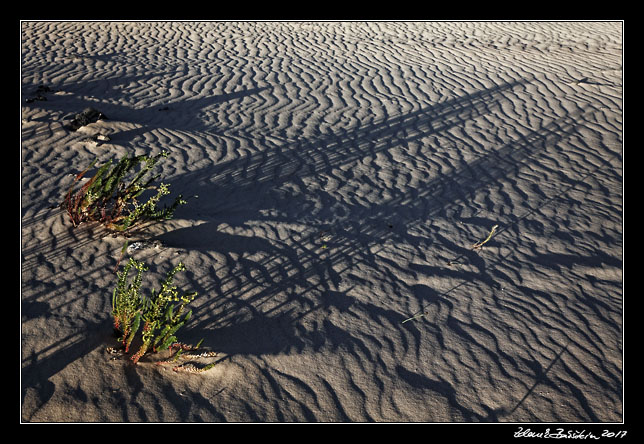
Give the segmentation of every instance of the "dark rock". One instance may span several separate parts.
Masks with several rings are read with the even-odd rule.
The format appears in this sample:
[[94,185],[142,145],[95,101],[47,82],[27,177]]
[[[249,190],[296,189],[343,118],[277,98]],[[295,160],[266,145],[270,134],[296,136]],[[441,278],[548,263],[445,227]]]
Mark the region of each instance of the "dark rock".
[[45,85],[39,85],[32,96],[28,97],[26,100],[27,103],[32,103],[35,101],[47,101],[47,98],[42,94],[54,91],[49,87]]
[[67,128],[72,131],[76,131],[81,127],[95,122],[99,120],[104,120],[108,118],[105,115],[99,111],[93,108],[87,108],[80,113],[75,115],[74,119],[67,125]]
[[26,101],[28,103],[32,103],[37,100],[40,101],[47,101],[47,99],[45,96],[41,95],[37,95],[37,96],[27,98]]

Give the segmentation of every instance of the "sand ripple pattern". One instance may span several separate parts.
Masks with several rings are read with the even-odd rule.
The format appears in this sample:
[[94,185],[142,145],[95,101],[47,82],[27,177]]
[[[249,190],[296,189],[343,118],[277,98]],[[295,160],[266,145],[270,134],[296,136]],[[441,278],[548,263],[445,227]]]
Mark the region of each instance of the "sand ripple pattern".
[[[22,294],[23,420],[37,421],[261,421],[612,422],[622,420],[623,219],[622,140],[622,28],[620,23],[352,22],[22,22]],[[166,225],[151,229],[164,248],[135,253],[161,272],[182,259],[190,271],[183,282],[199,292],[186,340],[199,339],[221,353],[222,360],[207,374],[180,377],[143,364],[135,369],[107,359],[102,351],[110,339],[111,272],[121,244],[98,230],[72,230],[61,211],[52,208],[71,182],[71,175],[95,158],[169,150],[163,172],[172,189],[194,198]],[[110,117],[76,132],[64,130],[64,119],[90,105]],[[481,252],[469,249],[497,224],[500,229]],[[45,100],[24,102],[41,84],[50,87]],[[109,136],[110,142],[97,146],[86,141],[97,131]]]

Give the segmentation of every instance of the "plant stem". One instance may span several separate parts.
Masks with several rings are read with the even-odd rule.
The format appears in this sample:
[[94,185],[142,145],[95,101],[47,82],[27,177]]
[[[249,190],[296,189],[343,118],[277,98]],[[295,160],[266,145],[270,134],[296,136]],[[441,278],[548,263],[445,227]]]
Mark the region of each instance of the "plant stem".
[[484,244],[488,242],[492,237],[496,231],[498,227],[498,225],[494,225],[491,231],[486,239],[480,242],[474,243],[471,247],[471,249],[476,250],[478,250],[482,248]]

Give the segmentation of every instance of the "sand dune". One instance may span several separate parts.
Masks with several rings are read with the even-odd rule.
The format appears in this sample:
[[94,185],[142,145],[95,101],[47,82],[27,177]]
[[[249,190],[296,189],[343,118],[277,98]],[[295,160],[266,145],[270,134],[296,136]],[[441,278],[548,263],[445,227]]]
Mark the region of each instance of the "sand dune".
[[[618,22],[96,22],[22,22],[21,280],[22,420],[28,422],[620,422],[623,418],[623,331],[622,24]],[[193,317],[180,335],[186,343],[200,340],[218,353],[216,367],[202,374],[177,373],[148,359],[136,366],[105,353],[112,344],[111,300],[116,262],[123,242],[93,225],[74,228],[58,205],[76,173],[97,157],[102,161],[129,153],[155,153],[169,151],[161,173],[173,192],[191,196],[170,221],[152,226],[129,241],[158,240],[157,246],[132,250],[128,255],[145,261],[157,277],[182,261],[189,270],[177,278],[180,285],[198,291]],[[108,117],[70,132],[64,123],[89,106]],[[470,249],[496,226],[498,231],[480,252]],[[91,143],[95,134],[109,136],[109,142]]]

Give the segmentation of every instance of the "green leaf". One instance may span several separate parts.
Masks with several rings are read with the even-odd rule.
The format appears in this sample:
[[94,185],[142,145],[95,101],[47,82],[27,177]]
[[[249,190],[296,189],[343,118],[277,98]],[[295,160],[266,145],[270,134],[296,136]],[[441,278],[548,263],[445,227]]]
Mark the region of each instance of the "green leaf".
[[132,323],[130,332],[128,337],[126,341],[126,350],[130,348],[129,347],[133,340],[140,326],[141,316],[141,312],[137,312],[134,318]]
[[171,336],[167,338],[166,338],[162,344],[158,347],[158,351],[162,351],[166,350],[169,346],[176,342],[177,342],[177,340],[176,336]]

